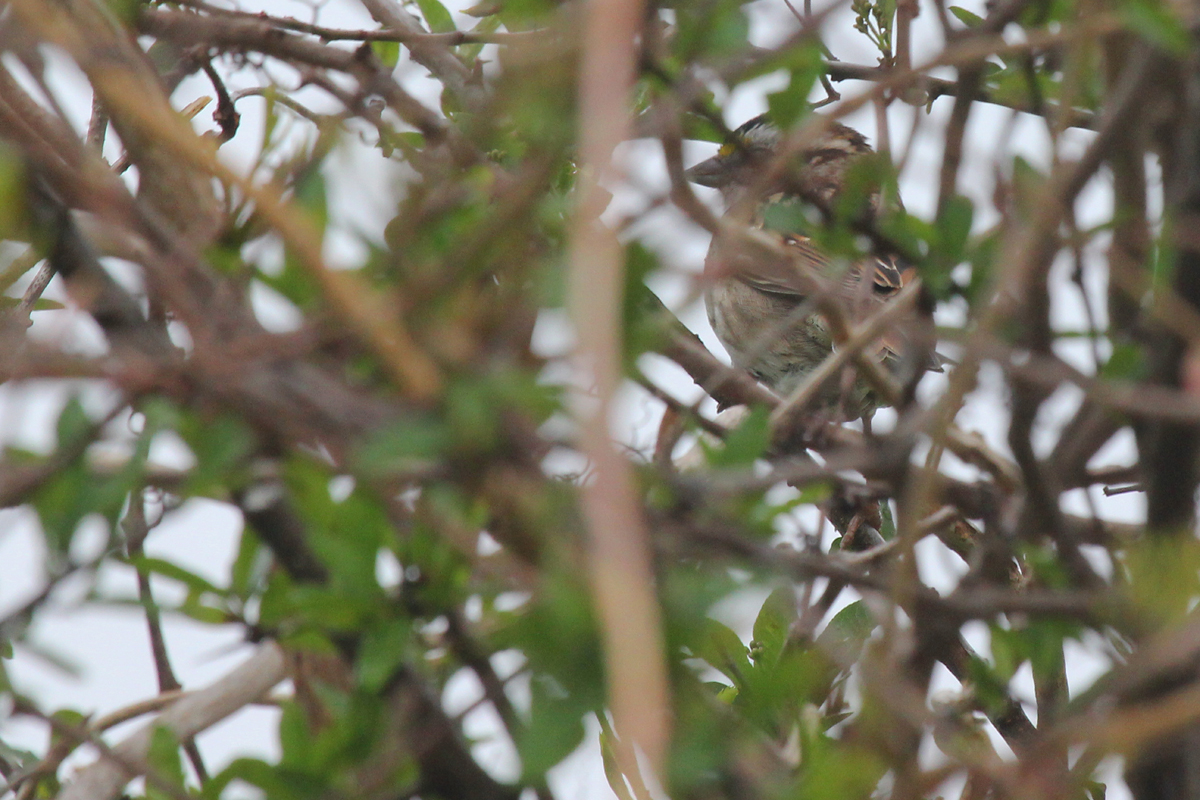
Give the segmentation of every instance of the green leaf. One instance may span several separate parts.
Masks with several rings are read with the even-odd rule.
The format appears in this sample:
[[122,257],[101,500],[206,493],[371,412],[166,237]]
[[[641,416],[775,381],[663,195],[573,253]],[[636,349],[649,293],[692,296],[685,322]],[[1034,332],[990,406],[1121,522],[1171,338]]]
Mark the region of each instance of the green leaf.
[[450,445],[453,440],[453,433],[443,421],[431,415],[414,413],[406,416],[378,432],[362,445],[356,453],[355,462],[356,469],[365,476],[373,478],[384,478],[416,468],[423,467],[441,455]]
[[[110,474],[100,475],[92,473],[83,457],[74,457],[39,486],[30,499],[40,518],[47,546],[55,561],[66,557],[76,528],[84,518],[94,514],[102,517],[111,534],[130,491],[140,486],[151,430],[139,437],[132,456],[120,471]],[[57,421],[57,432],[60,450],[74,451],[94,433],[96,428],[85,412],[77,397],[72,397],[66,404]]]
[[279,724],[279,736],[281,752],[281,766],[301,766],[310,761],[312,753],[312,738],[310,729],[304,713],[299,704],[295,702],[282,703],[282,712]]
[[994,624],[991,627],[991,649],[995,672],[1001,682],[1005,684],[1012,679],[1018,668],[1028,659],[1024,640],[1019,631],[1002,628]]
[[239,780],[264,791],[267,797],[273,798],[286,796],[276,767],[258,759],[241,758],[235,760],[208,781],[203,788],[201,795],[206,800],[219,800],[224,794],[226,787],[235,780]]
[[861,599],[850,604],[837,613],[818,637],[818,642],[829,651],[855,658],[876,627],[874,618]]
[[230,570],[230,588],[232,592],[243,599],[248,598],[250,594],[264,586],[268,570],[272,567],[272,560],[269,550],[262,544],[251,528],[244,527],[240,536],[237,554]]
[[512,648],[522,650],[536,672],[551,676],[585,708],[599,708],[605,700],[603,658],[596,622],[592,612],[590,594],[574,572],[551,570],[545,574],[535,603],[518,614],[506,616],[490,641],[496,649]]
[[949,10],[958,20],[962,22],[969,28],[975,28],[983,22],[983,18],[973,12],[958,6],[950,6]]
[[[17,149],[6,142],[0,145],[0,239],[27,240],[27,229],[26,200],[27,196],[25,160]],[[39,252],[47,252],[44,248]]]
[[796,49],[790,60],[789,83],[787,87],[777,92],[771,93],[767,95],[769,117],[780,129],[786,131],[795,126],[811,109],[808,99],[813,87],[824,69],[823,54],[819,42],[813,41]]
[[223,499],[227,497],[231,474],[244,468],[248,456],[253,452],[255,440],[254,434],[242,420],[230,414],[202,418],[196,414],[188,413],[183,415],[178,432],[188,445],[196,459],[196,463],[190,471],[184,492],[193,495],[210,495]]
[[764,602],[753,626],[753,639],[751,651],[757,664],[774,664],[783,652],[792,623],[796,620],[797,608],[794,589],[790,585],[775,589]]
[[896,526],[891,507],[891,503],[886,500],[881,500],[879,504],[881,519],[880,534],[885,541],[890,541],[896,536]]
[[1181,19],[1173,13],[1168,4],[1154,0],[1133,0],[1124,4],[1120,10],[1120,17],[1127,27],[1153,44],[1173,54],[1181,55],[1187,52],[1191,38]]
[[1191,537],[1187,536],[1163,536],[1147,537],[1129,545],[1125,550],[1123,564],[1128,577],[1126,590],[1140,612],[1158,625],[1176,624],[1186,616],[1200,594],[1200,542]]
[[124,24],[132,24],[136,19],[142,7],[142,0],[105,0],[104,4],[112,13],[114,17]]
[[[64,728],[83,728],[89,719],[86,715],[74,709],[65,708],[54,711],[50,717]],[[65,741],[70,741],[65,731],[50,728],[50,743],[55,744]]]
[[585,732],[582,717],[588,709],[582,706],[577,698],[565,693],[554,681],[545,677],[535,676],[530,685],[530,723],[517,742],[525,780],[537,779],[573,752],[582,740]]
[[950,286],[950,272],[964,260],[973,220],[974,207],[970,200],[959,195],[953,195],[946,200],[935,223],[936,246],[931,253],[929,268],[923,271],[922,275],[929,284],[932,291],[938,296],[945,296]]
[[657,256],[640,243],[634,242],[626,247],[625,273],[622,313],[624,323],[625,339],[623,354],[627,369],[632,368],[639,356],[655,347],[662,335],[659,321],[662,304],[646,284],[646,278],[660,267]]
[[371,46],[374,53],[387,68],[394,69],[399,62],[401,51],[400,42],[372,41]]
[[446,390],[446,414],[448,426],[453,435],[456,448],[461,451],[483,453],[493,450],[501,440],[503,423],[501,416],[506,404],[500,402],[494,386],[487,376],[467,375],[455,380]]
[[804,233],[813,227],[809,217],[810,207],[793,195],[784,195],[781,199],[768,203],[763,211],[763,227],[769,230],[785,233]]
[[[769,117],[783,130],[787,130],[796,124],[808,110],[807,91],[802,94],[790,86],[779,91],[767,95]],[[812,89],[810,84],[807,89]]]
[[633,796],[619,767],[616,752],[617,743],[615,734],[605,720],[601,718],[602,727],[599,738],[601,748],[602,762],[607,782],[618,800],[634,800]]
[[376,566],[380,549],[391,539],[392,531],[385,511],[376,497],[358,487],[342,500],[336,503],[330,491],[330,482],[333,476],[327,466],[310,458],[298,455],[286,461],[284,473],[285,482],[298,511],[307,524],[309,539],[318,558],[329,570],[330,588],[337,591],[339,597],[372,603],[379,602],[381,591],[376,579]]
[[222,625],[230,622],[230,615],[223,609],[202,602],[199,598],[188,597],[178,610],[189,618],[206,625]]
[[311,230],[323,232],[328,226],[329,221],[327,188],[324,175],[319,169],[309,168],[302,173],[296,183],[294,193],[294,202],[312,215]]
[[769,410],[763,407],[755,407],[750,411],[736,428],[728,433],[721,447],[707,447],[709,465],[716,467],[738,467],[751,465],[765,453],[771,442],[770,417]]
[[[471,30],[472,33],[489,34],[498,30],[501,24],[501,19],[497,16],[493,15],[482,18]],[[473,63],[480,55],[485,45],[481,43],[462,45],[458,50],[459,56],[465,63]]]
[[219,596],[225,594],[224,590],[216,586],[204,578],[174,563],[156,558],[144,556],[137,556],[130,559],[131,564],[141,572],[157,574],[178,581],[186,586],[192,593],[211,593]]
[[887,767],[876,754],[861,747],[837,743],[827,738],[820,738],[819,746],[807,748],[800,782],[794,796],[808,800],[867,800],[886,771]]
[[[177,737],[170,729],[156,725],[152,732],[150,745],[146,758],[147,763],[152,767],[157,775],[167,779],[173,784],[179,787],[184,786],[184,769]],[[153,782],[147,781],[146,788],[146,800],[173,800],[172,795],[157,787]]]
[[435,33],[444,33],[456,30],[452,15],[439,0],[417,0],[418,5],[431,31]]
[[1114,341],[1111,354],[1100,370],[1101,376],[1107,379],[1114,379],[1135,380],[1144,375],[1146,367],[1141,348],[1135,344],[1126,342]]
[[[39,298],[32,307],[31,311],[61,310],[65,308],[65,305],[53,300],[43,298]],[[20,304],[22,299],[5,296],[0,296],[0,309],[9,309],[14,308]]]
[[397,667],[407,658],[411,625],[405,620],[393,619],[384,622],[368,631],[363,638],[357,654],[355,669],[359,684],[366,692],[378,692],[396,672]]
[[[1009,699],[1007,692],[1007,684],[1011,677],[1006,678],[990,664],[976,655],[972,655],[967,664],[969,679],[975,695],[984,711],[990,715],[1003,711],[1007,706]],[[993,629],[992,649],[995,656],[995,638]]]
[[698,644],[692,648],[693,654],[724,674],[736,685],[740,685],[751,666],[748,656],[748,649],[735,632],[723,624],[713,619],[708,619]]
[[1064,666],[1064,642],[1078,634],[1078,626],[1069,622],[1051,619],[1031,619],[1022,631],[1029,645],[1030,663],[1035,679],[1042,681],[1061,677]]
[[41,758],[32,752],[26,750],[15,748],[0,740],[0,760],[21,770],[32,767],[41,761]]
[[59,415],[56,427],[58,447],[63,448],[68,448],[76,446],[84,439],[91,434],[93,424],[83,407],[78,395],[73,394],[68,400]]
[[750,28],[747,16],[738,0],[706,0],[708,1],[683,4],[677,8],[677,30],[672,49],[681,60],[688,61],[726,56],[743,51],[746,46]]

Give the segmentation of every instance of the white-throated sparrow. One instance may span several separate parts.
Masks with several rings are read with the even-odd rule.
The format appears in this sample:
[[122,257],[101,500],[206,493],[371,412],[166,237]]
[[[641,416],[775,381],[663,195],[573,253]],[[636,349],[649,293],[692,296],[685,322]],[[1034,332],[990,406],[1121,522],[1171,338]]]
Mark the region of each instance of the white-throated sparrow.
[[[778,237],[789,257],[785,260],[750,256],[725,242],[714,240],[706,260],[706,305],[711,325],[736,365],[745,369],[775,392],[786,397],[833,351],[834,343],[826,320],[809,299],[817,277],[832,287],[830,292],[851,321],[863,320],[894,296],[916,273],[891,255],[881,254],[839,265],[794,226],[797,207],[814,203],[827,212],[838,200],[855,159],[872,151],[861,133],[832,121],[769,182],[761,178],[771,167],[784,136],[765,116],[759,116],[737,128],[715,156],[688,169],[685,174],[692,182],[719,189],[728,209],[750,210],[741,219]],[[879,403],[862,379],[825,386],[821,396],[828,407],[839,403],[851,419],[870,414]],[[907,350],[905,324],[888,331],[869,351],[891,368],[898,367]],[[869,216],[879,211],[879,192],[868,195]],[[937,368],[936,358],[926,367]]]

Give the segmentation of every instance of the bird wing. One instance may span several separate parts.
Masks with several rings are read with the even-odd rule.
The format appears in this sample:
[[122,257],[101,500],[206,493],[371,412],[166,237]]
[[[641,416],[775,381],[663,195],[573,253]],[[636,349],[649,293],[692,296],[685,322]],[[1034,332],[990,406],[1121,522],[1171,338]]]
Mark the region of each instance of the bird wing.
[[[837,272],[829,257],[807,237],[788,234],[782,237],[792,259],[784,263],[765,259],[749,265],[740,265],[736,277],[754,288],[770,294],[802,298],[810,294],[813,281],[811,273],[828,278]],[[881,301],[896,293],[911,280],[913,269],[902,270],[895,257],[872,256],[845,270],[842,279],[841,295],[850,302],[861,294]],[[872,268],[870,286],[863,286],[864,267],[868,265]]]
[[[831,259],[807,237],[789,234],[782,237],[792,258],[786,262],[758,258],[751,265],[739,265],[736,278],[759,291],[801,302],[811,291],[815,281],[804,273],[814,271],[824,278],[833,275],[836,271]],[[873,255],[844,270],[838,292],[851,318],[862,321],[916,277],[916,269],[905,265],[894,256]],[[878,343],[878,356],[885,361],[897,360],[910,346],[911,333],[904,324],[899,324],[882,335]],[[942,371],[941,359],[934,352],[926,369]],[[865,281],[866,267],[870,269],[870,282]]]

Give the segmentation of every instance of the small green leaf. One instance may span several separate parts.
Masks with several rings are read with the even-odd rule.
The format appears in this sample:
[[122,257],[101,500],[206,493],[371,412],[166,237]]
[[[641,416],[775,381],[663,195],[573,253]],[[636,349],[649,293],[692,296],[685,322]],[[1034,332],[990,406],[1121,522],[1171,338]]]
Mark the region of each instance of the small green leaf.
[[196,598],[189,598],[180,606],[179,611],[191,619],[205,625],[222,625],[230,622],[230,615],[224,610],[202,602]]
[[835,615],[818,638],[818,642],[830,651],[837,653],[843,653],[851,657],[857,657],[858,652],[874,630],[876,625],[874,618],[864,604],[862,600],[858,600],[845,607]]
[[356,466],[365,475],[372,477],[384,477],[422,465],[439,456],[449,447],[453,440],[453,433],[442,421],[431,415],[411,414],[380,431],[363,444],[356,454]]
[[[172,784],[182,788],[184,784],[184,771],[178,739],[170,729],[162,726],[156,726],[151,735],[151,741],[146,761],[154,770],[157,775],[170,780]],[[145,800],[165,800],[172,798],[171,794],[159,788],[152,782],[147,782]]]
[[26,165],[25,160],[16,148],[6,142],[0,146],[0,239],[24,240],[27,220],[26,209],[27,189]]
[[942,268],[947,273],[963,259],[973,222],[974,206],[970,200],[959,195],[951,195],[945,202],[936,221],[937,248],[934,253],[938,259]]
[[135,21],[142,6],[141,0],[105,0],[105,4],[115,17],[121,22],[125,24],[131,24]]
[[949,10],[958,20],[962,22],[969,28],[975,28],[983,22],[983,18],[973,12],[958,6],[950,6]]
[[1164,536],[1160,535],[1139,540],[1125,549],[1123,563],[1127,578],[1126,592],[1146,618],[1161,625],[1176,624],[1184,618],[1200,594],[1200,542],[1188,536]]
[[879,504],[881,519],[881,525],[879,531],[882,537],[886,541],[890,541],[896,536],[896,524],[892,513],[890,501],[882,500]]
[[228,480],[230,473],[242,467],[254,446],[254,434],[243,421],[233,415],[221,415],[214,418],[204,418],[190,413],[184,415],[178,431],[189,447],[197,460],[189,475],[185,492],[195,495],[212,495],[224,498],[227,494]]
[[206,579],[171,562],[156,558],[144,556],[138,556],[130,559],[131,564],[140,571],[157,574],[183,583],[191,592],[224,595],[224,590],[214,585]]
[[355,668],[359,683],[368,692],[378,692],[394,674],[407,655],[410,626],[406,620],[388,620],[366,633],[358,650]]
[[771,442],[770,417],[768,409],[760,406],[752,409],[735,429],[729,432],[725,439],[722,447],[710,449],[708,459],[711,466],[718,467],[735,467],[751,465],[765,453]]
[[619,800],[634,800],[633,796],[618,765],[616,754],[616,736],[609,726],[601,719],[602,727],[599,738],[600,742],[603,768],[610,787]]
[[297,702],[287,702],[282,705],[282,713],[279,724],[279,737],[282,754],[281,765],[302,765],[309,761],[312,751],[312,740],[311,733],[303,711]]
[[319,169],[311,168],[303,172],[295,186],[294,201],[312,215],[312,229],[318,231],[324,231],[328,226],[329,219],[327,197],[327,188],[324,175]]
[[399,42],[373,41],[371,44],[372,51],[388,69],[394,69],[399,62],[401,52],[401,48]]
[[417,0],[418,5],[431,31],[435,33],[444,33],[456,30],[452,15],[439,0]]
[[1127,27],[1153,44],[1173,54],[1181,55],[1187,51],[1192,39],[1182,22],[1165,3],[1154,0],[1134,0],[1125,4],[1120,10],[1120,16]]
[[790,628],[797,615],[797,608],[794,590],[788,585],[775,590],[768,596],[754,622],[753,631],[754,640],[752,644],[756,663],[761,664],[773,664],[777,661],[785,646]]
[[1114,342],[1111,354],[1101,369],[1101,376],[1107,379],[1121,379],[1132,380],[1141,376],[1145,370],[1145,364],[1140,347],[1134,344],[1125,342]]
[[226,787],[236,779],[263,791],[267,797],[283,797],[289,794],[279,778],[277,769],[261,760],[242,758],[235,760],[219,773],[213,776],[204,786],[201,795],[206,800],[219,800],[224,796]]
[[261,543],[251,528],[245,527],[240,537],[237,554],[230,571],[230,588],[237,596],[245,598],[264,584],[267,572],[270,568],[272,562],[269,552]]
[[877,754],[860,746],[842,744],[821,736],[817,746],[806,748],[804,767],[795,797],[808,798],[815,800],[845,800],[849,798],[872,798],[876,786],[887,770],[887,766]]
[[739,0],[717,0],[708,3],[681,4],[677,9],[677,32],[673,48],[679,57],[688,60],[699,58],[709,59],[740,52],[745,48],[750,30],[749,20]]
[[544,677],[536,677],[530,683],[530,723],[517,742],[525,779],[537,779],[569,755],[583,739],[585,731],[582,719],[586,709],[582,707],[578,699],[566,693],[551,679]]
[[993,624],[991,628],[991,649],[995,672],[1001,682],[1006,683],[1011,680],[1020,666],[1028,659],[1024,640],[1018,631],[1002,628]]
[[50,740],[52,744],[67,740],[67,734],[60,728],[81,728],[87,723],[88,717],[75,709],[59,709],[51,714],[51,718],[60,725],[59,729],[51,728]]
[[83,407],[78,395],[72,395],[64,406],[59,415],[56,427],[58,446],[62,448],[77,446],[82,439],[89,435],[92,428],[92,422]]
[[[39,298],[33,305],[31,310],[35,311],[56,310],[64,309],[66,306],[56,301],[43,298]],[[0,309],[10,309],[19,305],[22,299],[4,296],[0,296]]]
[[736,633],[723,624],[715,620],[707,619],[701,641],[693,650],[694,654],[725,675],[736,684],[741,683],[751,666],[748,657],[748,650]]
[[737,687],[723,684],[714,684],[717,699],[726,704],[733,704],[737,699],[740,693]]
[[1077,627],[1071,623],[1052,619],[1034,619],[1022,631],[1029,645],[1030,663],[1035,679],[1040,681],[1060,677],[1064,668],[1064,641],[1077,635]]

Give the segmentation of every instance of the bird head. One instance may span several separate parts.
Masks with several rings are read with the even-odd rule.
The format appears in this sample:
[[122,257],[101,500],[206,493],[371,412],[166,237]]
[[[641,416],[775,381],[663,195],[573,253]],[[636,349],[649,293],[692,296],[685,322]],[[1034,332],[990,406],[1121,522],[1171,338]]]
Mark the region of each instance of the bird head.
[[[728,204],[737,200],[743,192],[756,185],[756,179],[770,164],[784,138],[782,131],[763,114],[740,125],[721,146],[716,155],[689,168],[684,173],[688,180],[703,186],[719,189]],[[765,196],[799,186],[805,194],[826,199],[839,188],[843,174],[854,157],[872,151],[864,137],[853,129],[833,121],[797,154],[797,168],[782,176],[776,184],[759,187]]]
[[734,184],[747,184],[751,182],[755,171],[767,163],[778,147],[782,138],[782,132],[764,115],[760,115],[740,125],[721,146],[716,155],[687,169],[684,174],[689,180],[703,186],[722,190]]

